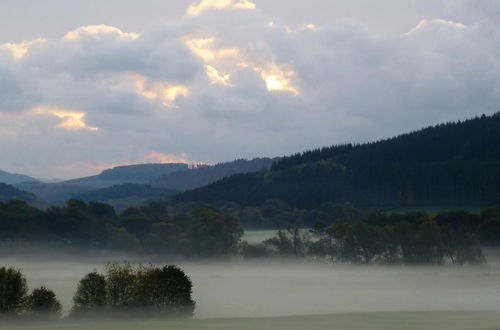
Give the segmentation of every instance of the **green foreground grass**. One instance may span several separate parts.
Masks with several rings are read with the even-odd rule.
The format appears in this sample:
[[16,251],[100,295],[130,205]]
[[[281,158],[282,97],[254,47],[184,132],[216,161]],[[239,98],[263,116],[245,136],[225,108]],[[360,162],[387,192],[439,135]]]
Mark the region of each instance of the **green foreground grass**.
[[160,321],[133,321],[126,322],[122,321],[82,324],[71,323],[30,325],[24,324],[16,326],[0,326],[1,329],[16,330],[23,329],[30,330],[56,330],[61,329],[84,330],[130,330],[134,329],[154,330],[158,329],[185,330],[254,330],[258,329],[275,330],[320,330],[324,329],[349,330],[373,329],[380,330],[411,330],[415,329],[438,330],[487,330],[500,329],[500,312],[382,312],[380,313],[357,313],[269,318],[247,318],[192,320]]

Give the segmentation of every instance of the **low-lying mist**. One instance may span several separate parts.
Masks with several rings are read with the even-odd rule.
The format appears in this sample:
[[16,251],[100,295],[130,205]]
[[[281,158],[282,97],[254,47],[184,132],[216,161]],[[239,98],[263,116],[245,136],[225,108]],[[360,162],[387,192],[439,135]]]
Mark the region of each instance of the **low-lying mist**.
[[[193,282],[193,296],[197,303],[195,318],[262,317],[355,312],[404,311],[481,311],[500,310],[500,266],[492,251],[486,251],[490,261],[488,265],[480,267],[413,267],[353,266],[270,260],[250,262],[235,261],[219,262],[197,262],[191,261],[175,262],[186,272]],[[107,261],[119,261],[128,259],[134,262],[149,263],[148,258],[115,256],[90,258],[53,260],[49,258],[20,256],[0,258],[0,265],[11,266],[22,269],[27,278],[30,287],[46,286],[54,291],[63,304],[65,312],[70,309],[78,281],[86,274],[94,270],[101,271]]]

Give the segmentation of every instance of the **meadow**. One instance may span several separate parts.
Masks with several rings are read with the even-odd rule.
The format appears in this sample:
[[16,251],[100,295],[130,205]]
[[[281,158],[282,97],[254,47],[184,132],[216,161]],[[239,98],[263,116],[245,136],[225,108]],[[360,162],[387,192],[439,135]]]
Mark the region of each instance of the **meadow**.
[[[172,321],[147,321],[80,324],[73,323],[0,326],[3,329],[176,329],[376,329],[500,329],[500,261],[498,251],[485,249],[488,264],[476,267],[440,267],[335,265],[310,261],[276,260],[244,261],[237,259],[221,261],[175,261],[193,281],[193,297],[197,303],[194,320]],[[94,270],[101,271],[107,262],[129,260],[133,263],[169,264],[175,262],[156,258],[106,254],[81,256],[77,258],[54,252],[51,258],[43,257],[49,254],[45,252],[37,255],[1,255],[0,265],[19,267],[27,277],[30,288],[45,286],[53,290],[62,302],[65,314],[70,310],[77,283],[85,274]],[[262,237],[271,233],[259,232],[250,235]]]

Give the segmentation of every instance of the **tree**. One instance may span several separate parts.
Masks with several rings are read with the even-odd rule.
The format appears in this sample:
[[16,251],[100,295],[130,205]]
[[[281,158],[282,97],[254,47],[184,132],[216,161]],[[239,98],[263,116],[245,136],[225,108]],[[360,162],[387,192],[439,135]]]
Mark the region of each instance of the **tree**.
[[120,308],[129,307],[134,305],[134,294],[136,277],[133,267],[128,263],[121,264],[117,263],[106,264],[105,271],[107,298],[107,304],[113,308]]
[[334,239],[335,246],[335,250],[337,253],[336,260],[342,263],[348,261],[357,261],[357,254],[355,248],[355,243],[352,226],[348,224],[341,220],[335,220],[332,224],[327,230],[330,238]]
[[192,283],[188,276],[180,269],[175,266],[166,266],[159,268],[152,266],[147,267],[139,267],[136,274],[137,278],[135,293],[135,306],[141,308],[148,309],[156,313],[161,314],[192,317],[196,303],[192,300]]
[[286,232],[280,230],[276,233],[274,237],[268,239],[263,242],[264,245],[274,247],[280,254],[287,255],[294,255],[294,250],[293,241]]
[[145,237],[149,231],[152,223],[151,219],[143,212],[143,210],[137,207],[128,207],[120,216],[120,222],[122,226],[126,228],[128,232],[132,234],[141,239]]
[[93,272],[86,275],[78,284],[77,291],[73,297],[74,305],[71,312],[73,314],[77,314],[90,311],[96,311],[105,307],[106,305],[106,280],[104,276],[95,272]]
[[2,267],[0,270],[0,315],[14,315],[20,312],[25,302],[28,290],[26,279],[20,270],[15,269],[11,267],[11,268]]
[[27,305],[28,311],[32,313],[32,315],[39,317],[46,318],[56,318],[60,317],[61,313],[61,303],[58,301],[54,292],[42,286],[42,287],[35,289],[27,299]]
[[358,248],[364,263],[370,263],[374,257],[380,254],[384,251],[383,239],[382,238],[382,233],[380,229],[374,226],[369,225],[363,222],[360,222],[354,226],[354,236],[357,247]]
[[194,221],[191,231],[191,238],[196,248],[196,252],[206,255],[219,255],[223,254],[227,255],[236,251],[237,246],[243,234],[238,218],[232,215],[223,212],[208,205],[202,205],[193,210]]

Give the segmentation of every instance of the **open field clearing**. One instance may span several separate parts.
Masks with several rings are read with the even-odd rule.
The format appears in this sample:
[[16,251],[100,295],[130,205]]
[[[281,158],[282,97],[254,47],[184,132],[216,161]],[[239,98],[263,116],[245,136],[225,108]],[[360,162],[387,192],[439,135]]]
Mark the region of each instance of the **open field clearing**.
[[304,329],[319,330],[325,329],[348,330],[403,330],[415,330],[419,329],[434,330],[475,330],[500,329],[500,314],[492,312],[389,312],[387,313],[358,313],[270,318],[214,319],[183,321],[155,321],[133,322],[95,323],[85,325],[73,323],[43,325],[0,327],[6,330],[30,329],[37,330],[62,329],[85,330],[140,329],[149,330],[163,329],[182,330],[230,330],[234,329],[249,330],[263,329],[284,330],[300,330]]

